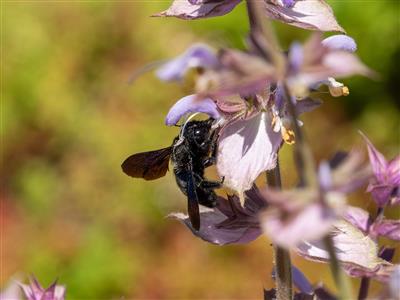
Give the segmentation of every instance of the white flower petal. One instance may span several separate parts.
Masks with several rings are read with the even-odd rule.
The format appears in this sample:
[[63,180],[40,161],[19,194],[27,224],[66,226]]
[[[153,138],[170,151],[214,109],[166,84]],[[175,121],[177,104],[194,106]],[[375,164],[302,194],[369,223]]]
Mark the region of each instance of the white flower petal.
[[287,7],[276,4],[271,1],[266,1],[266,12],[269,17],[279,20],[285,23],[306,29],[325,31],[335,31],[344,32],[344,29],[338,24],[331,8],[324,0],[303,0],[301,1],[296,1],[292,7]]
[[[338,260],[346,266],[351,267],[357,266],[367,271],[374,271],[381,266],[389,264],[382,259],[378,257],[378,245],[372,238],[366,235],[360,230],[349,223],[345,221],[339,221],[333,226],[335,227],[333,239]],[[322,240],[317,242],[305,242],[298,246],[297,253],[311,260],[322,262],[329,262],[329,255]]]
[[244,120],[240,120],[228,125],[222,130],[219,141],[217,160],[217,169],[220,176],[224,178],[224,185],[232,189],[241,194],[252,187],[253,183],[261,172],[274,168],[276,164],[277,153],[282,141],[281,135],[273,131],[271,124],[271,120],[267,113],[263,112],[258,114],[250,119]]

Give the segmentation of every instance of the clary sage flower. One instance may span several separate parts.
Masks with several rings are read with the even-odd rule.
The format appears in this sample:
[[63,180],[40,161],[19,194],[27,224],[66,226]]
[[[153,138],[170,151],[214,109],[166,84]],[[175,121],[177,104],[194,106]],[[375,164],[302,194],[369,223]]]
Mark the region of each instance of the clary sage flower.
[[320,165],[318,177],[318,186],[311,186],[304,188],[296,188],[292,190],[282,191],[271,189],[266,189],[261,192],[268,204],[268,208],[261,216],[261,225],[266,235],[270,237],[274,243],[281,246],[289,249],[293,249],[304,241],[318,241],[332,230],[334,223],[341,219],[346,207],[346,195],[360,187],[360,185],[368,179],[369,175],[369,168],[362,163],[361,154],[353,150],[337,167],[331,168],[326,162]]
[[[42,287],[35,277],[30,277],[30,284],[24,284],[20,283],[16,280],[13,280],[7,287],[7,288],[0,293],[0,300],[20,300],[24,299],[29,300],[64,300],[66,290],[65,286],[61,285],[57,285],[56,281],[52,284],[46,289]],[[24,297],[22,297],[21,292],[23,293]]]
[[30,279],[30,285],[22,284],[20,285],[25,295],[28,300],[65,300],[65,290],[66,292],[65,286],[57,285],[56,281],[52,284],[46,289],[41,286],[35,277]]
[[174,104],[167,115],[166,125],[174,125],[183,116],[188,113],[199,112],[205,113],[216,119],[222,119],[217,152],[217,169],[220,176],[225,178],[224,184],[241,195],[252,186],[259,174],[275,167],[277,154],[283,141],[292,145],[295,141],[292,120],[287,108],[285,86],[297,97],[292,99],[298,114],[312,110],[321,103],[317,100],[313,100],[308,97],[310,89],[317,84],[327,83],[334,96],[347,94],[345,86],[329,76],[346,76],[356,73],[367,75],[369,70],[357,60],[352,52],[356,49],[355,41],[348,36],[338,35],[322,40],[319,35],[315,35],[303,46],[294,43],[289,52],[286,69],[279,70],[261,57],[250,53],[226,49],[217,53],[206,45],[198,44],[193,46],[180,56],[169,61],[158,69],[157,74],[161,79],[166,81],[181,80],[190,68],[201,69],[196,82],[198,93],[183,98]]
[[202,207],[200,213],[202,225],[199,231],[194,230],[188,216],[182,213],[176,213],[170,214],[170,217],[180,220],[191,230],[194,235],[208,242],[219,245],[234,244],[243,244],[251,242],[261,235],[261,229],[259,225],[258,216],[259,211],[263,209],[266,205],[257,188],[255,187],[245,193],[245,201],[243,207],[238,197],[234,195],[226,198],[218,197],[216,207],[211,209]]
[[379,152],[364,134],[362,134],[367,145],[370,162],[374,173],[374,176],[366,190],[371,193],[375,201],[380,208],[388,204],[393,205],[400,205],[400,155],[389,161]]
[[[330,6],[325,1],[321,0],[264,0],[261,7],[263,8],[267,17],[283,22],[287,24],[306,29],[325,31],[335,31],[344,32],[344,29],[338,24]],[[214,17],[225,15],[234,9],[242,0],[174,0],[168,9],[153,16],[158,16],[175,17],[183,19],[194,19]]]

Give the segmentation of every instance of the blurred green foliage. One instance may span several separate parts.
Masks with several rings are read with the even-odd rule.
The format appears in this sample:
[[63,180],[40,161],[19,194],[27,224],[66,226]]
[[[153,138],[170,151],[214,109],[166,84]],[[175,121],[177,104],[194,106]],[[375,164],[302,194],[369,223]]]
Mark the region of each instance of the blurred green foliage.
[[[178,130],[163,126],[163,119],[170,105],[187,93],[181,86],[157,82],[152,74],[144,74],[131,86],[127,82],[133,71],[150,62],[175,56],[193,42],[204,41],[218,47],[233,46],[243,48],[248,25],[243,3],[225,17],[190,22],[181,20],[152,18],[148,16],[167,7],[168,1],[145,2],[141,1],[18,1],[5,1],[2,5],[2,175],[2,223],[1,284],[15,273],[34,274],[46,285],[56,278],[66,286],[68,299],[177,298],[203,299],[208,298],[242,299],[261,298],[262,286],[271,287],[270,271],[272,267],[270,242],[264,237],[248,246],[216,247],[195,239],[182,225],[164,218],[170,211],[185,210],[185,200],[176,187],[171,174],[155,182],[134,181],[121,173],[119,166],[123,159],[134,152],[160,148],[170,144]],[[379,81],[359,77],[345,80],[352,94],[345,98],[326,100],[322,108],[305,116],[305,130],[318,159],[326,158],[339,149],[349,150],[353,145],[364,147],[356,129],[364,131],[389,158],[399,152],[399,90],[398,86],[400,54],[398,2],[383,1],[330,1],[339,21],[358,42],[358,54],[365,63],[380,73]],[[294,257],[294,261],[314,282],[323,279],[333,289],[328,267]],[[310,33],[286,25],[273,23],[285,48],[294,40],[304,40]],[[295,182],[290,146],[282,150],[281,162],[285,186]],[[373,210],[371,199],[360,191],[351,201]]]

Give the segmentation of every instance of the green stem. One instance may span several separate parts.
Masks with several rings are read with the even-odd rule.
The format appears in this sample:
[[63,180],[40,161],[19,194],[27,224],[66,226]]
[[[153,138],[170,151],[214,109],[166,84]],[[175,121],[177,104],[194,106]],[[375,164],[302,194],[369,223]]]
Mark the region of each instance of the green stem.
[[[284,300],[293,299],[292,278],[291,263],[290,252],[274,244],[273,250],[274,248],[273,254],[274,258],[275,270],[276,292],[276,300]],[[267,181],[269,186],[277,189],[281,189],[281,180],[279,164],[279,159],[277,165],[273,170],[267,172]]]
[[351,284],[348,277],[344,273],[337,258],[332,237],[328,235],[324,238],[324,242],[330,257],[330,264],[331,272],[333,276],[335,282],[339,290],[339,299],[346,300],[354,299],[352,293]]

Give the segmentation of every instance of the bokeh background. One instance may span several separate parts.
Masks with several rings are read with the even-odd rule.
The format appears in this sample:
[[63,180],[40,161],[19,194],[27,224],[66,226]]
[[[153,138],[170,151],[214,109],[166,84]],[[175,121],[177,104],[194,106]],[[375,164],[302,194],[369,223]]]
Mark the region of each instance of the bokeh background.
[[[194,42],[202,41],[218,47],[244,47],[244,37],[248,29],[244,3],[227,16],[190,22],[175,19],[149,18],[151,14],[167,8],[169,1],[34,1],[2,1],[1,45],[2,49],[1,180],[1,286],[15,275],[35,274],[45,286],[56,278],[67,287],[67,297],[73,299],[261,299],[263,287],[270,288],[272,263],[270,242],[265,236],[248,245],[217,247],[197,239],[179,223],[164,217],[171,211],[186,210],[186,200],[176,186],[171,174],[157,181],[147,182],[126,177],[120,170],[120,163],[132,153],[166,147],[177,133],[177,128],[167,128],[163,123],[166,112],[174,101],[189,93],[187,86],[160,83],[151,72],[143,75],[131,86],[127,82],[134,71],[150,62],[175,56]],[[329,1],[340,23],[357,42],[360,59],[381,74],[378,81],[357,77],[343,81],[351,88],[349,97],[333,99],[322,93],[325,103],[321,108],[304,116],[306,134],[317,159],[327,158],[336,151],[365,146],[356,130],[361,129],[388,158],[399,153],[399,125],[400,15],[398,1]],[[333,291],[334,286],[327,266],[306,261],[294,255],[294,261],[314,283],[323,279]],[[304,40],[310,32],[273,22],[282,43],[286,48],[292,40]],[[284,146],[281,162],[284,183],[287,187],[296,181],[290,146]],[[362,191],[350,197],[350,202],[375,210],[371,198]],[[398,217],[398,212],[391,210],[388,215]],[[374,292],[380,289],[380,284],[373,284]]]

